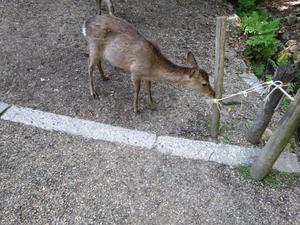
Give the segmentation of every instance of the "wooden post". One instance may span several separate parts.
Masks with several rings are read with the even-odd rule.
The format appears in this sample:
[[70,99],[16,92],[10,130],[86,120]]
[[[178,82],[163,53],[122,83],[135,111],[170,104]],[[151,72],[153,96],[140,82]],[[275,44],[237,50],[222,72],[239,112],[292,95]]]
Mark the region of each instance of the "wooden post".
[[[216,46],[215,55],[216,59],[215,66],[215,70],[214,89],[216,94],[215,98],[221,98],[222,96],[223,87],[224,67],[225,48],[226,32],[226,17],[217,17],[216,32]],[[220,113],[216,104],[213,104],[212,126],[211,127],[211,135],[213,138],[217,138],[219,133],[220,119]]]
[[283,121],[283,123],[278,127],[269,140],[256,161],[254,163],[251,168],[251,177],[255,179],[260,180],[264,178],[269,172],[272,168],[273,165],[282,152],[292,136],[300,126],[300,88],[295,96],[295,100],[290,107],[295,110],[291,113],[290,109],[286,112],[290,114],[290,117]]
[[[246,139],[251,143],[254,144],[258,144],[274,113],[274,111],[280,100],[283,95],[281,91],[277,89],[269,96],[269,99],[263,107],[258,113],[255,118],[251,127],[246,135]],[[282,65],[277,68],[277,69],[274,75],[273,80],[274,81],[281,81],[285,84],[290,82],[294,77],[293,68],[289,65]],[[270,91],[272,91],[273,87]]]

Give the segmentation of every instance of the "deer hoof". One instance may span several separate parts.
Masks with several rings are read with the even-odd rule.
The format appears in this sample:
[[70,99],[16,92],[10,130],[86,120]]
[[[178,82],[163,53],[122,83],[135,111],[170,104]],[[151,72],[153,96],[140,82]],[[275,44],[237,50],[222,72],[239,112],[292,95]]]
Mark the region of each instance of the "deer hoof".
[[91,95],[94,99],[98,99],[99,98],[98,94],[94,91],[95,92],[91,93]]
[[157,103],[153,101],[154,102],[148,103],[148,105],[149,109],[154,110],[158,109],[157,108]]
[[102,81],[106,81],[111,80],[106,76],[102,76],[101,79]]
[[134,108],[133,110],[135,114],[139,113],[140,112],[138,108]]

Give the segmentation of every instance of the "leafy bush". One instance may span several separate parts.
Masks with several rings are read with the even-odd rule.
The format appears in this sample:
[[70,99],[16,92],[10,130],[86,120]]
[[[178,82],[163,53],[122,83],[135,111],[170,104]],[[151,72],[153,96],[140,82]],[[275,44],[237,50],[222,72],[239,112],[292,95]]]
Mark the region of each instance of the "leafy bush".
[[255,0],[239,0],[239,6],[238,11],[247,11],[252,10],[256,8]]
[[[278,49],[282,46],[281,42],[276,38],[280,23],[280,19],[274,19],[268,11],[257,6],[255,0],[238,0],[239,5],[236,13],[240,16],[244,34],[247,35],[246,47],[244,53],[251,61],[253,70],[257,77],[267,80],[273,79],[271,75],[264,75],[267,71],[267,74],[273,73],[279,65],[289,64],[297,58],[299,54],[297,55],[292,55],[286,51],[283,50],[278,53]],[[288,93],[294,95],[300,87],[300,65],[294,69],[296,69],[296,77],[288,88]],[[282,109],[286,109],[290,105],[290,100],[286,98],[282,103]]]
[[261,77],[262,76],[265,69],[265,65],[263,64],[254,64],[253,67],[253,69],[255,73],[257,76],[257,77]]
[[245,55],[250,58],[254,66],[253,67],[254,71],[258,77],[262,77],[268,63],[273,58],[281,44],[279,40],[275,38],[279,28],[279,19],[273,19],[271,15],[265,10],[257,7],[254,0],[239,0],[239,7],[238,12],[241,18],[241,21],[245,34],[248,35],[248,39],[246,43]]
[[[261,181],[258,181],[257,184],[261,183],[269,186],[273,188],[277,188],[292,187],[296,182],[296,174],[291,173],[291,174],[283,172],[275,171],[276,170],[271,170],[269,174]],[[236,167],[235,166],[235,170],[243,177],[247,179],[251,179],[250,168],[251,167],[245,166],[240,165]]]

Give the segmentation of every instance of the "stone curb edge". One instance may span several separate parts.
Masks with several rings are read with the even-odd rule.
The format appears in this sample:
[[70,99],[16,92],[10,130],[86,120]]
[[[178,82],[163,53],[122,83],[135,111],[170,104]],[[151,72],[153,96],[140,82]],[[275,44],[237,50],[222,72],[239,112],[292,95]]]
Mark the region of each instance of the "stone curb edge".
[[[218,144],[211,142],[191,140],[187,139],[165,136],[158,136],[152,133],[124,128],[76,118],[56,114],[12,105],[12,107],[5,103],[0,102],[0,118],[4,120],[10,121],[48,130],[52,130],[59,131],[71,134],[99,140],[139,147],[145,149],[157,151],[166,154],[192,159],[215,162],[232,166],[243,165],[248,165],[252,164],[259,153],[261,149],[255,148],[248,148],[240,146],[225,144]],[[295,173],[300,174],[300,167],[296,155],[291,153],[284,153],[278,159],[273,168],[280,171]]]

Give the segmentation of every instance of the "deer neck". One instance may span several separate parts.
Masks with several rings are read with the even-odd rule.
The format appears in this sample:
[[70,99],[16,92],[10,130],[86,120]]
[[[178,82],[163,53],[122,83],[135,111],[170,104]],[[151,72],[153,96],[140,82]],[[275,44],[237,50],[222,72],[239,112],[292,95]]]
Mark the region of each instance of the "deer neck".
[[172,83],[177,84],[184,84],[182,85],[189,83],[190,81],[191,68],[189,67],[180,66],[173,63],[166,58],[165,57],[162,59],[160,59],[158,69],[157,74],[160,79],[165,80]]

